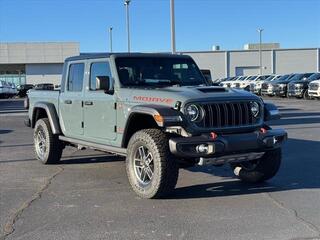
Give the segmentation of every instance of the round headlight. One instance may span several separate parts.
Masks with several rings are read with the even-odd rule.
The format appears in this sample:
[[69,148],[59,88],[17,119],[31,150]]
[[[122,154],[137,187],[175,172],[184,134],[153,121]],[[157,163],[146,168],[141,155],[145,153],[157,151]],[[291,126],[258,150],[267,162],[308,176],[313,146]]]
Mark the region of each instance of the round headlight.
[[256,102],[250,102],[250,108],[251,112],[254,117],[257,117],[259,114],[260,109],[259,108],[259,104]]
[[190,121],[194,122],[195,121],[200,121],[203,117],[203,111],[201,107],[194,104],[193,104],[186,106],[186,114]]

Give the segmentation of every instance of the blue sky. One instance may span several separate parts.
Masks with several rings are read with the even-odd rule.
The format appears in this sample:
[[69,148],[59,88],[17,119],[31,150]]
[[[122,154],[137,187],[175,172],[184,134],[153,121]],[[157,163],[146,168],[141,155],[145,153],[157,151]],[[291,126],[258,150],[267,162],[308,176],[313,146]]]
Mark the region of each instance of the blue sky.
[[[175,0],[176,16],[176,40],[177,50],[210,50],[212,45],[220,45],[222,49],[242,49],[244,44],[258,41],[258,34],[256,29],[260,27],[264,28],[263,42],[279,42],[283,48],[307,47],[320,47],[320,0],[184,0]],[[122,0],[0,0],[0,42],[43,41],[75,41],[80,42],[81,52],[104,51],[109,50],[108,35],[109,25],[114,27],[113,33],[114,51],[126,51],[125,10]],[[170,51],[170,5],[169,0],[132,0],[130,7],[131,32],[132,42],[131,47],[133,51]]]

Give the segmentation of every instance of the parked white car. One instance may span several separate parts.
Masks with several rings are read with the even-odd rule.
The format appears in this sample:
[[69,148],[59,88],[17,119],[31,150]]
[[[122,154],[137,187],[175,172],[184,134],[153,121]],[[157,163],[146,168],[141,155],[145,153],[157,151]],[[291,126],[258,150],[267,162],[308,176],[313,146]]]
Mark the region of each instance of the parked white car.
[[235,79],[238,79],[238,77],[231,77],[230,80],[226,80],[221,82],[220,85],[224,87],[230,88],[233,82],[237,80]]
[[266,82],[270,82],[276,80],[282,76],[280,75],[264,75],[260,76],[254,81],[250,83],[250,91],[256,94],[261,95],[261,92],[262,84]]
[[308,95],[312,98],[316,98],[320,99],[320,80],[317,80],[310,82],[308,88]]
[[245,81],[250,77],[252,76],[239,76],[236,80],[231,83],[231,87],[234,88],[241,88],[243,82]]
[[8,98],[10,95],[10,88],[7,82],[6,82],[2,80],[0,82],[0,98]]

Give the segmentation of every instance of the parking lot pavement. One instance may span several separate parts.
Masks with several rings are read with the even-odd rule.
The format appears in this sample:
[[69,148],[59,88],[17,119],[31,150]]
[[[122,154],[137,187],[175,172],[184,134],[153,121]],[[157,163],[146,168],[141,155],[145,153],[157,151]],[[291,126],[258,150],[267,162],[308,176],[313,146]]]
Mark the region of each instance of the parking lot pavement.
[[24,99],[9,99],[11,100],[4,99],[0,99],[0,114],[10,114],[15,113],[15,115],[21,115],[27,111],[28,110],[24,109]]
[[320,239],[320,106],[319,101],[309,101],[267,98],[266,101],[274,101],[278,106],[283,116],[281,120],[273,122],[274,127],[282,127],[288,130],[289,138],[283,149],[283,164],[277,176],[264,185],[246,185],[235,179],[227,166],[216,168],[206,168],[196,167],[180,171],[180,178],[174,194],[167,199],[155,200],[139,199],[131,190],[126,178],[123,159],[91,150],[80,151],[72,148],[67,148],[59,165],[43,166],[34,159],[32,144],[32,130],[23,125],[23,116],[13,114],[0,114],[0,233],[0,240],[7,233],[6,239],[69,239],[246,239]]

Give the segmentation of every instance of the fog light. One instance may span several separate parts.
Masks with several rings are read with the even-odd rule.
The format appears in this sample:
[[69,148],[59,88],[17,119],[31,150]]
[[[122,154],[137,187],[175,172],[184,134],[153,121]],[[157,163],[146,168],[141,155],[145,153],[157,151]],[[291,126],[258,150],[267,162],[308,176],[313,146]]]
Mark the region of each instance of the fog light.
[[196,151],[199,153],[208,153],[209,149],[208,145],[204,144],[200,144],[202,145],[198,145],[196,148]]

